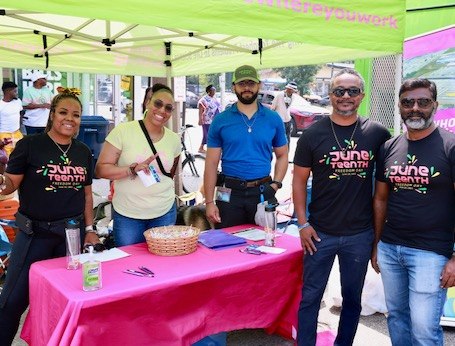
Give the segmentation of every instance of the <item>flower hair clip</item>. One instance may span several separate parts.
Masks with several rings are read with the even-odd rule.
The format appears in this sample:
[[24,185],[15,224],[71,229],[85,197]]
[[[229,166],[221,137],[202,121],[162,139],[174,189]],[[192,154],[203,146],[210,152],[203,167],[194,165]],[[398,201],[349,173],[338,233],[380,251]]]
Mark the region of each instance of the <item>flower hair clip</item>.
[[71,88],[59,86],[57,89],[57,92],[60,94],[67,94],[75,96],[77,96],[81,95],[81,90],[77,88]]

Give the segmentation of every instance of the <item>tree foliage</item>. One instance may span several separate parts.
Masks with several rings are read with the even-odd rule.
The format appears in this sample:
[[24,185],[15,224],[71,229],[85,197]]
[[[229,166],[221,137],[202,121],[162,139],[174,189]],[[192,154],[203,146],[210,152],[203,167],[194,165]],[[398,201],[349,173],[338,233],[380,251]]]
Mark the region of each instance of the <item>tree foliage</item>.
[[208,74],[204,75],[194,75],[188,76],[186,77],[186,81],[187,85],[190,84],[195,85],[199,85],[201,89],[200,92],[205,92],[205,88],[209,85],[212,84],[218,91],[219,89],[219,74]]
[[296,83],[301,94],[306,94],[310,91],[309,85],[314,81],[314,77],[321,67],[320,65],[304,65],[300,66],[294,66],[281,68],[277,68],[273,69],[275,72],[279,73],[281,77],[287,80],[288,82],[293,81]]

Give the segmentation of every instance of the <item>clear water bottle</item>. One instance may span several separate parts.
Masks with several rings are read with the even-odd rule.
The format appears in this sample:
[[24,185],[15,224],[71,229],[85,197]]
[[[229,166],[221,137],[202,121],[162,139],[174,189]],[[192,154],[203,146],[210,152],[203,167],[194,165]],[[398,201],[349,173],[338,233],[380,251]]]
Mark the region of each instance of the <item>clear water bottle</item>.
[[274,247],[275,245],[275,234],[277,227],[277,225],[276,204],[268,204],[265,208],[265,225],[264,229],[265,233],[265,241],[264,245]]
[[67,269],[78,269],[80,261],[81,248],[80,227],[78,220],[67,220],[65,227],[66,247]]

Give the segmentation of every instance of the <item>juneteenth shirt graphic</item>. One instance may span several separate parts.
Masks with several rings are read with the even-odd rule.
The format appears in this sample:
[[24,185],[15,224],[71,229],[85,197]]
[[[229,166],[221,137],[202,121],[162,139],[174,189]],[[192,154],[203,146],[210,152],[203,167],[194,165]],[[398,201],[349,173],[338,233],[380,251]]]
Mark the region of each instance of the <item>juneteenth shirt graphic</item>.
[[364,179],[367,175],[367,170],[371,161],[374,159],[374,155],[370,149],[370,151],[364,150],[356,150],[357,146],[354,140],[345,140],[346,150],[336,150],[336,147],[332,147],[332,151],[322,157],[319,163],[324,163],[334,170],[329,175],[329,179],[341,179],[342,176],[357,176]]
[[68,157],[61,155],[59,159],[62,161],[56,164],[52,159],[35,172],[41,174],[49,179],[49,184],[45,188],[46,191],[51,191],[55,192],[59,189],[70,189],[79,190],[83,188],[83,183],[86,181],[87,171],[85,167],[77,166],[72,166]]
[[393,186],[393,191],[397,192],[400,189],[404,189],[416,191],[416,192],[426,194],[430,180],[439,176],[440,176],[440,172],[437,171],[434,166],[428,167],[424,165],[421,166],[417,164],[418,162],[416,155],[406,154],[407,162],[398,163],[396,160],[390,167],[385,168],[385,176]]

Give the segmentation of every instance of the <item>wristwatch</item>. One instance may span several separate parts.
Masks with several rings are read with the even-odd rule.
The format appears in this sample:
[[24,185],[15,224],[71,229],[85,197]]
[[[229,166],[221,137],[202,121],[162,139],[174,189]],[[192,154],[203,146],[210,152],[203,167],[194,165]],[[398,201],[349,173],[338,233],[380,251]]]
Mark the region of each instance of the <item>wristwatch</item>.
[[96,235],[97,231],[96,226],[94,225],[89,225],[85,227],[85,231],[86,235],[88,233],[95,233]]
[[270,184],[275,184],[279,190],[280,189],[282,188],[282,182],[277,181],[273,180]]

